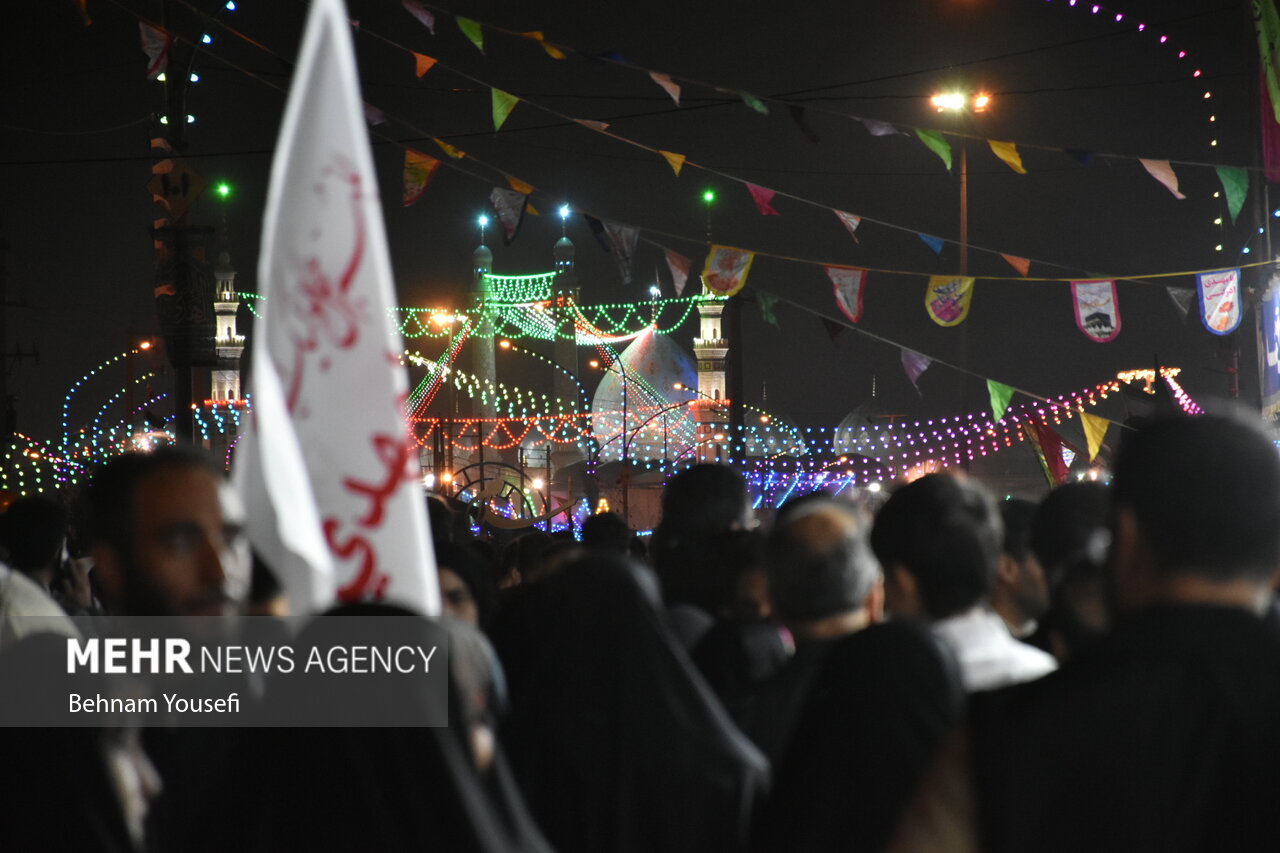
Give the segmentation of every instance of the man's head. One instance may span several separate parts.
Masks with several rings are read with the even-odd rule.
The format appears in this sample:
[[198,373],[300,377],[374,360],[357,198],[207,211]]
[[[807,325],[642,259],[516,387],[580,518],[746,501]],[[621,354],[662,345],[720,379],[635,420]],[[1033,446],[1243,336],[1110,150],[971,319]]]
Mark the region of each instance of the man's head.
[[9,562],[12,567],[29,574],[52,571],[57,568],[65,557],[68,522],[67,513],[59,503],[46,497],[33,496],[19,499],[13,502],[0,518],[0,543],[8,551]]
[[1280,566],[1280,454],[1256,425],[1238,419],[1208,415],[1154,421],[1128,436],[1117,457],[1111,490],[1113,506],[1113,566],[1118,604],[1123,607],[1140,606],[1161,599],[1215,598],[1232,589],[1241,594],[1239,603],[1264,595]]
[[581,532],[583,547],[590,551],[624,557],[630,553],[631,541],[635,536],[627,523],[620,515],[612,512],[594,514],[583,522]]
[[97,471],[86,492],[91,545],[96,571],[111,610],[122,615],[226,615],[239,609],[247,595],[250,571],[249,549],[241,531],[243,513],[221,474],[203,455],[189,449],[165,448],[149,454],[128,454],[114,458]]
[[1100,561],[1104,556],[1109,533],[1110,505],[1109,485],[1094,481],[1078,481],[1057,486],[1040,502],[1031,520],[1028,543],[1044,570],[1051,589],[1055,587],[1065,567],[1082,559]]
[[988,494],[975,483],[944,474],[927,475],[897,490],[878,512],[871,534],[870,543],[886,574],[886,608],[892,613],[938,620],[960,613],[982,602],[989,593],[1001,547],[1002,529],[1000,519]]
[[775,612],[792,630],[801,632],[820,623],[836,625],[838,633],[845,633],[881,618],[883,601],[880,566],[866,541],[865,526],[852,508],[830,499],[816,499],[796,508],[778,521],[768,539],[766,567],[770,594]]
[[662,501],[662,529],[675,536],[683,532],[699,532],[716,533],[726,530],[748,528],[751,520],[751,507],[745,480],[734,468],[718,464],[697,464],[675,475],[667,484]]
[[1021,499],[1009,499],[998,504],[1004,530],[1003,543],[991,594],[991,604],[1016,636],[1026,636],[1049,607],[1049,590],[1044,570],[1029,544],[1031,525],[1037,506],[1034,502]]

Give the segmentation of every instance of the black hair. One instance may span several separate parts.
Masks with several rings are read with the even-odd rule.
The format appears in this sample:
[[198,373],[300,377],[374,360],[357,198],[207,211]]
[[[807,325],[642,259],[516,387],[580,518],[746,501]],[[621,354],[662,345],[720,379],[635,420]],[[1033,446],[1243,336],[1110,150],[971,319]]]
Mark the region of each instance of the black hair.
[[697,464],[673,476],[667,484],[662,500],[662,520],[660,526],[668,537],[685,532],[726,530],[740,523],[749,505],[746,481],[738,471],[723,464]]
[[590,551],[624,557],[629,554],[631,541],[634,535],[626,521],[618,513],[606,512],[593,515],[584,521],[581,528],[582,543],[585,548]]
[[1094,481],[1078,481],[1057,486],[1041,501],[1032,519],[1028,543],[1044,568],[1051,586],[1056,583],[1063,566],[1079,558],[1097,559],[1100,555],[1089,553],[1092,542],[1098,534],[1109,527],[1110,491],[1106,484]]
[[27,573],[51,566],[59,556],[68,532],[68,515],[63,506],[49,497],[31,496],[15,500],[0,517],[0,542],[8,552],[10,565],[14,568]]
[[1037,509],[1037,503],[1024,499],[1012,498],[999,503],[999,509],[1004,531],[1002,543],[1002,552],[1020,563],[1026,559],[1030,550],[1030,538],[1033,518]]

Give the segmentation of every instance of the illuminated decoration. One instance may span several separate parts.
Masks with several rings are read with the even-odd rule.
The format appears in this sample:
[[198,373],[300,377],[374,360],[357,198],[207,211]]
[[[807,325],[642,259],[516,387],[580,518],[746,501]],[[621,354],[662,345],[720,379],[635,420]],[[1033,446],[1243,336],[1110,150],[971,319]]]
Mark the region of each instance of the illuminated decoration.
[[595,511],[595,514],[610,513],[610,506],[608,500],[602,496],[598,501]]

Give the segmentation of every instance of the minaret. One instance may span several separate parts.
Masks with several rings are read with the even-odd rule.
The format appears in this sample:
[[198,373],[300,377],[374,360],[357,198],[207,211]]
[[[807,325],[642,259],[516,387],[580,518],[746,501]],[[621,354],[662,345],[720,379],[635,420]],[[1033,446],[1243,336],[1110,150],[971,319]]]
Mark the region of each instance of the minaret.
[[483,228],[488,219],[481,217],[482,243],[473,251],[473,284],[472,288],[473,304],[472,309],[477,319],[477,324],[469,340],[472,371],[477,380],[482,383],[484,396],[476,403],[475,417],[487,419],[496,418],[497,412],[496,399],[492,390],[496,387],[495,332],[490,309],[487,304],[490,294],[490,284],[487,277],[492,270],[493,258],[492,252],[483,242]]
[[237,334],[236,320],[239,302],[234,283],[237,274],[230,261],[229,253],[224,250],[219,255],[215,270],[215,342],[217,365],[211,374],[210,398],[216,401],[234,401],[242,399],[240,379],[240,363],[244,348],[244,336]]
[[704,285],[702,299],[698,305],[700,332],[692,343],[698,370],[698,396],[693,406],[697,429],[697,461],[702,462],[723,462],[729,460],[727,431],[729,417],[726,396],[726,360],[729,344],[723,324],[724,301],[715,297]]
[[553,302],[556,320],[556,337],[554,341],[554,361],[561,369],[553,373],[553,390],[561,412],[576,412],[582,407],[581,393],[573,379],[578,373],[576,332],[572,307],[578,301],[579,289],[574,266],[575,246],[566,236],[562,236],[554,246],[554,255],[556,276],[553,287]]

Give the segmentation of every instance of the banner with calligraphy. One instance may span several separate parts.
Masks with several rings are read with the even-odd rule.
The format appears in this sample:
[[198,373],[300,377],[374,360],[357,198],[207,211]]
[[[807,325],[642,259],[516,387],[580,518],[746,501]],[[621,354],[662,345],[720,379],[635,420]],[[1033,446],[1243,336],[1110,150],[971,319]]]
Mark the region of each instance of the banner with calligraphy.
[[1095,342],[1104,343],[1114,340],[1120,332],[1121,321],[1115,284],[1112,280],[1072,281],[1073,306],[1076,322],[1080,331]]
[[751,266],[755,257],[754,253],[735,248],[713,245],[708,255],[702,275],[705,287],[713,294],[726,297],[732,296],[739,292],[745,284]]
[[1238,268],[1197,274],[1197,290],[1202,322],[1207,330],[1216,335],[1226,335],[1234,332],[1241,322],[1240,270]]
[[928,313],[935,323],[945,327],[956,326],[965,320],[969,311],[973,293],[974,277],[950,276],[930,276],[925,298],[925,302]]
[[[440,611],[439,589],[419,482],[419,462],[403,416],[408,383],[398,357],[403,345],[392,321],[393,283],[368,135],[364,126],[348,16],[341,0],[313,0],[273,162],[264,220],[259,275],[265,305],[253,353],[255,419],[234,460],[236,482],[248,505],[249,538],[272,567],[285,573],[285,585],[301,612],[339,601],[393,600],[433,616]],[[320,536],[333,568],[307,563],[307,547]],[[312,501],[315,509],[308,526],[307,513],[294,510]]]
[[852,322],[856,323],[861,319],[863,308],[863,289],[867,273],[866,269],[838,266],[826,266],[824,268],[833,285],[835,300],[842,313]]
[[1274,419],[1280,414],[1280,286],[1274,277],[1258,306],[1258,354],[1262,411],[1265,418]]

